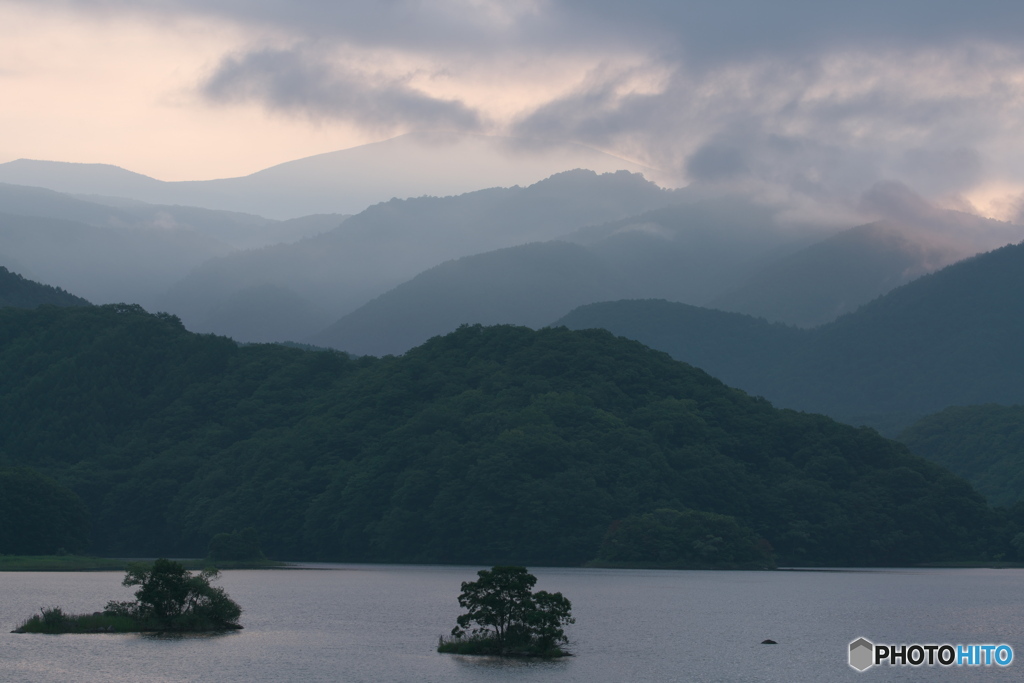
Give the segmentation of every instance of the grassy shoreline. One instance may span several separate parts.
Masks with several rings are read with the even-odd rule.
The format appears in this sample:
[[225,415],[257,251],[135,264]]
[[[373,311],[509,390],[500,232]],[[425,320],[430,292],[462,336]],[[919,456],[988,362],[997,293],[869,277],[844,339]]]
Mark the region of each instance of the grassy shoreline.
[[536,643],[528,643],[515,646],[504,646],[497,638],[482,636],[473,636],[458,638],[441,636],[438,642],[437,652],[441,653],[477,656],[492,656],[516,658],[531,658],[552,659],[573,656],[571,653],[555,645],[548,647],[543,647]]
[[234,630],[242,630],[242,626],[236,623],[217,623],[201,622],[190,624],[188,628],[167,628],[125,615],[114,614],[106,611],[87,614],[66,614],[59,607],[42,609],[40,614],[34,615],[23,622],[10,633],[19,634],[46,634],[50,635],[63,634],[120,633],[199,632],[224,632]]
[[[25,571],[124,571],[129,563],[138,561],[138,558],[107,558],[73,555],[31,556],[16,555],[0,555],[0,572]],[[180,559],[180,563],[188,569],[202,569],[213,565],[221,569],[267,569],[289,567],[288,563],[268,560],[250,561],[225,561],[213,563],[207,559]]]

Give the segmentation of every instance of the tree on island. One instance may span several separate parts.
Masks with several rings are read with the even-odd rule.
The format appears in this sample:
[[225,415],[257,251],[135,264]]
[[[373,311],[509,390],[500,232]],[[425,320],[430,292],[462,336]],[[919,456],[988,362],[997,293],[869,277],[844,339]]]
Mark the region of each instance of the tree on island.
[[222,588],[211,586],[209,582],[220,574],[214,567],[192,575],[181,563],[162,558],[149,565],[145,563],[131,563],[121,584],[128,586],[139,586],[135,601],[109,601],[103,613],[75,615],[65,613],[58,607],[47,609],[25,621],[14,633],[78,633],[101,632],[177,631],[183,632],[202,631],[219,631],[242,628],[237,622],[242,612],[241,607],[229,597]]
[[144,563],[134,563],[129,566],[122,584],[126,586],[140,586],[134,602],[108,602],[106,611],[130,617],[161,630],[214,630],[238,628],[237,621],[242,611],[239,605],[229,598],[223,588],[211,586],[210,581],[219,575],[219,570],[210,567],[194,575],[177,562],[162,558],[155,561],[151,567]]
[[481,654],[521,656],[563,656],[567,654],[559,646],[569,642],[561,626],[576,622],[571,615],[571,602],[561,594],[544,591],[532,592],[537,580],[524,566],[496,566],[489,570],[478,571],[478,581],[462,583],[458,603],[468,611],[457,618],[457,626],[450,631],[453,638],[440,640],[438,651],[462,654]]

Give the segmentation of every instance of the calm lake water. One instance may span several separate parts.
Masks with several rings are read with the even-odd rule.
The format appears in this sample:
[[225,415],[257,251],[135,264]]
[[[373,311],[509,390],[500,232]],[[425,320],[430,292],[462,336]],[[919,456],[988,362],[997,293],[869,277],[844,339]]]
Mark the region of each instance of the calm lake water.
[[[244,609],[243,631],[222,635],[163,637],[140,635],[16,635],[8,632],[41,607],[58,605],[71,612],[97,611],[110,599],[130,599],[132,590],[119,586],[123,573],[0,573],[0,680],[4,682],[327,681],[354,682],[548,681],[611,682],[667,681],[820,683],[824,681],[1024,681],[1024,570],[903,570],[838,572],[704,572],[565,569],[534,569],[540,590],[559,591],[571,599],[577,623],[567,628],[575,657],[549,662],[520,662],[436,654],[437,637],[450,631],[459,612],[456,599],[461,581],[475,579],[476,567],[309,565],[308,569],[225,572],[219,582]],[[1016,661],[1009,667],[872,668],[860,675],[846,664],[848,642],[860,636],[879,643],[1007,643],[1015,649]],[[768,637],[780,644],[760,645]]]

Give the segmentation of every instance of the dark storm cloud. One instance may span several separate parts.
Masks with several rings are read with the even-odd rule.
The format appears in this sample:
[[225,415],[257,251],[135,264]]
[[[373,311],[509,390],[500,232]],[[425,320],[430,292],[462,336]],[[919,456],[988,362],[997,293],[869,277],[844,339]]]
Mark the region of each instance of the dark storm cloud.
[[325,118],[342,118],[370,127],[388,129],[404,126],[473,130],[480,126],[479,115],[459,102],[430,97],[410,87],[401,79],[374,77],[331,64],[316,55],[297,50],[275,50],[265,49],[234,57],[226,57],[203,87],[203,93],[214,101],[237,101],[256,100],[273,109]]

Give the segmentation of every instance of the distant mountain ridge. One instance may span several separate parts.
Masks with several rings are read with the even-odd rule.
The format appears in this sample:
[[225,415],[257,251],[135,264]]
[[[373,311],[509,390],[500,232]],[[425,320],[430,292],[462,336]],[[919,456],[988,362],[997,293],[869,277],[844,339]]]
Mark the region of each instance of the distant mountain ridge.
[[603,172],[622,170],[651,173],[651,169],[581,145],[553,145],[506,138],[454,134],[410,133],[393,139],[282,163],[242,177],[210,180],[164,182],[114,166],[102,164],[76,164],[22,159],[0,164],[0,182],[42,187],[66,193],[129,198],[154,204],[190,206],[255,214],[279,220],[314,214],[352,214],[393,198],[454,195],[489,187],[504,187],[531,183],[559,172],[580,168]]
[[[667,302],[610,302],[581,307],[554,323],[575,329],[601,327],[667,352],[753,394],[764,396],[779,406],[824,413],[846,422],[870,424],[893,432],[924,415],[950,406],[993,402],[1005,404],[1024,403],[1024,357],[1019,350],[1024,331],[1024,244],[1012,245],[962,261],[903,286],[832,323],[809,330],[773,326],[766,321]],[[735,330],[744,327],[743,336],[737,340]]]
[[17,269],[27,277],[76,292],[93,302],[102,303],[132,301],[154,308],[158,296],[184,274],[212,256],[229,252],[231,248],[221,242],[188,230],[141,230],[130,227],[100,227],[62,219],[0,214],[0,264]]
[[[376,355],[402,353],[436,335],[446,334],[461,324],[512,324],[539,327],[582,304],[618,298],[657,296],[699,303],[753,273],[757,256],[764,251],[794,250],[808,234],[782,229],[774,220],[777,209],[737,197],[707,199],[677,190],[674,204],[571,231],[559,239],[474,254],[438,265],[378,296],[307,341],[355,353]],[[807,229],[812,235],[822,229]]]
[[154,309],[167,288],[209,259],[241,249],[294,241],[338,227],[347,217],[315,215],[287,221],[277,221],[252,215],[179,206],[163,206],[96,198],[84,199],[46,189],[0,183],[0,265],[80,294],[97,303],[136,302]]
[[772,263],[737,288],[708,302],[711,307],[804,327],[812,327],[827,323],[912,280],[971,255],[952,245],[932,242],[892,223],[878,222],[851,228]]
[[261,290],[300,300],[311,315],[299,328],[290,324],[291,311],[271,302],[258,313],[265,327],[261,337],[242,341],[301,341],[394,287],[446,261],[531,242],[550,240],[586,225],[612,217],[620,218],[671,204],[679,194],[659,187],[639,175],[623,171],[601,174],[586,170],[562,172],[526,187],[492,188],[452,197],[422,197],[387,201],[351,217],[335,230],[291,244],[238,253],[207,262],[171,288],[159,306],[180,316],[191,330],[237,336],[243,331],[256,329],[240,315],[229,312],[230,301],[254,301],[252,293]]
[[[922,216],[902,222],[883,221],[839,231],[828,226],[796,225],[779,219],[780,207],[756,202],[744,196],[727,196],[690,188],[674,192],[674,204],[571,231],[551,242],[471,255],[424,271],[345,316],[308,341],[362,354],[400,353],[461,324],[514,324],[536,327],[569,312],[575,305],[622,299],[659,299],[753,314],[771,321],[808,327],[830,322],[907,282],[972,254],[976,244],[1002,244],[1008,236],[1024,236],[1024,228],[957,212],[921,209]],[[954,233],[960,229],[970,231],[967,239]],[[571,252],[565,243],[577,245]]]
[[237,249],[249,249],[280,243],[292,242],[335,228],[348,217],[343,215],[309,215],[290,220],[280,221],[249,214],[178,205],[170,206],[92,196],[76,196],[41,188],[0,183],[0,213],[71,221],[97,227],[124,229],[188,231]]
[[307,338],[307,342],[362,355],[401,354],[435,336],[446,334],[463,324],[515,324],[538,328],[554,317],[583,303],[606,299],[624,290],[616,273],[585,247],[564,242],[553,241],[511,247],[447,262],[426,271],[374,299],[322,331]]

